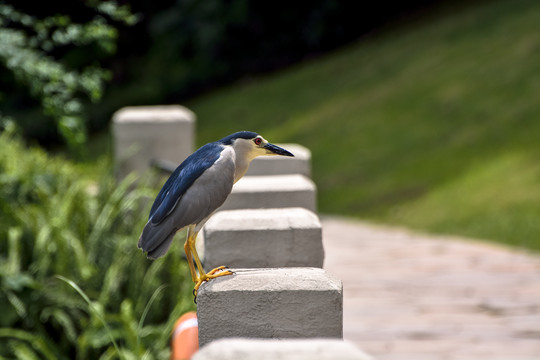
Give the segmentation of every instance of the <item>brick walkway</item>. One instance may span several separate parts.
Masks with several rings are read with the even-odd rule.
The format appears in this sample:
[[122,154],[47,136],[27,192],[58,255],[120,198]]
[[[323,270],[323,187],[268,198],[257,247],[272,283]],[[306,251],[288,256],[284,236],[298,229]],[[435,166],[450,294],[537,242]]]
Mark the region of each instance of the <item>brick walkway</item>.
[[388,228],[334,218],[322,218],[323,236],[326,255],[324,268],[344,282],[344,338],[353,342],[359,347],[379,360],[540,360],[540,257],[486,243],[454,238],[429,236],[394,228]]

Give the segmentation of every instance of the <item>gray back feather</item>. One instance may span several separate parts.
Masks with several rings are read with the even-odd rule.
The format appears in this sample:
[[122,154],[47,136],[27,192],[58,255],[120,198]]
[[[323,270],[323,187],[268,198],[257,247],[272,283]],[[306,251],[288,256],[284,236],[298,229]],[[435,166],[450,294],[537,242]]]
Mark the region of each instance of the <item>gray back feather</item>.
[[234,182],[235,166],[235,158],[234,151],[228,147],[222,153],[219,159],[213,165],[201,174],[185,192],[181,197],[174,208],[160,224],[153,224],[150,220],[146,225],[139,239],[138,246],[148,253],[148,257],[155,258],[163,256],[170,246],[175,233],[179,230],[190,225],[198,225],[197,229],[201,228],[204,223],[224,202],[231,191]]

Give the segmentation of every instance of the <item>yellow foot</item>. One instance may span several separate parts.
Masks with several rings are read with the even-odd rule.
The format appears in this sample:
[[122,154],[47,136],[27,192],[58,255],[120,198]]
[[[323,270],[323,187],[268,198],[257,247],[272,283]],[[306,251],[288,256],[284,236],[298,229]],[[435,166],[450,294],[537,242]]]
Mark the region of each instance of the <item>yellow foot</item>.
[[220,266],[214,269],[213,269],[207,273],[200,276],[194,287],[193,294],[195,298],[196,298],[199,287],[206,281],[222,276],[233,275],[232,271],[228,270],[226,266]]
[[208,272],[207,275],[213,275],[218,272],[225,269],[229,269],[228,268],[227,266],[221,266],[217,267]]

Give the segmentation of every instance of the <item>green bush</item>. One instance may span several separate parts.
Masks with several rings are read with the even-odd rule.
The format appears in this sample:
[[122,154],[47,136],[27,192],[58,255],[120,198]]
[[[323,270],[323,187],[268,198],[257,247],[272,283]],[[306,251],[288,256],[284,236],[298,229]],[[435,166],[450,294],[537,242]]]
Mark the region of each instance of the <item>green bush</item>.
[[[84,104],[89,101],[96,103],[101,99],[105,84],[112,76],[110,71],[102,68],[100,62],[115,53],[118,34],[116,27],[121,24],[132,25],[137,21],[137,17],[131,14],[127,6],[119,6],[113,1],[102,2],[96,1],[81,2],[78,7],[61,6],[57,8],[53,5],[44,11],[24,2],[25,1],[0,1],[0,83],[3,87],[0,91],[0,101],[4,106],[0,114],[0,118],[13,118],[21,124],[27,133],[32,128],[38,137],[48,132],[49,125],[47,119],[54,120],[58,131],[70,147],[80,153],[85,149],[82,145],[86,142],[86,130]],[[28,95],[39,103],[41,116],[34,114],[27,120],[23,120],[21,110],[28,106]],[[86,16],[86,21],[79,21]],[[23,124],[29,121],[33,124]],[[66,13],[68,9],[73,13]]]
[[13,135],[7,131],[0,135],[0,288],[0,357],[27,359],[63,359],[162,358],[167,355],[168,342],[173,323],[182,313],[192,308],[191,281],[186,281],[187,266],[181,255],[181,246],[172,247],[170,254],[160,261],[150,262],[136,247],[138,236],[147,218],[149,203],[148,198],[154,194],[147,185],[134,185],[134,177],[117,184],[107,170],[110,164],[103,160],[95,167],[100,179],[94,182],[82,168],[59,158],[52,158],[39,149],[28,149]]

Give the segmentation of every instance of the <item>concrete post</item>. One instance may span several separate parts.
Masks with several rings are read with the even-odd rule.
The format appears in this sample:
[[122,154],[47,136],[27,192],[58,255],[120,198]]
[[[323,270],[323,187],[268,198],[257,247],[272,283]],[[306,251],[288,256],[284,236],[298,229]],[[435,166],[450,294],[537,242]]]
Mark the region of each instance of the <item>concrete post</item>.
[[140,174],[149,169],[152,161],[157,160],[162,160],[174,163],[178,165],[193,151],[194,139],[195,115],[186,108],[178,105],[164,106],[127,107],[117,110],[113,117],[114,152],[117,177],[122,178],[133,171]]
[[252,209],[221,211],[215,214],[204,226],[205,266],[210,269],[222,265],[226,265],[232,268],[302,267],[322,267],[324,258],[324,251],[322,243],[322,229],[318,217],[312,212],[303,208],[285,208],[281,209]]
[[295,338],[343,338],[343,300],[342,283],[322,269],[314,268],[279,268],[277,269],[233,269],[235,275],[216,278],[202,285],[197,296],[197,313],[199,325],[199,342],[200,346],[221,338],[237,337],[290,339]]
[[253,176],[245,176],[235,184],[231,193],[225,202],[219,210],[229,210],[238,209],[302,207],[316,213],[316,186],[311,180],[304,176],[298,175]]
[[263,156],[255,158],[250,165],[246,175],[247,176],[280,175],[297,174],[303,175],[309,178],[311,177],[311,154],[310,150],[303,146],[298,144],[275,144],[289,151],[295,155],[295,157],[273,156]]
[[290,340],[234,338],[232,339],[223,339],[212,342],[202,348],[194,355],[193,360],[297,360],[301,359],[308,360],[372,360],[374,359],[357,348],[351,342],[335,339],[298,339]]

